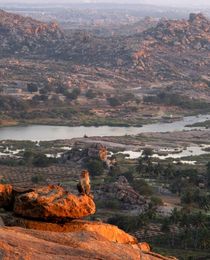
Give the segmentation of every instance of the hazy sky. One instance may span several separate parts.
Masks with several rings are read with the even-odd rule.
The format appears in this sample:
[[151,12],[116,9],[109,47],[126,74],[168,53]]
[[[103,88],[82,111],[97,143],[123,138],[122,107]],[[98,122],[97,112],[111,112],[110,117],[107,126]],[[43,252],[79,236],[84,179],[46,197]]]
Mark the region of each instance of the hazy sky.
[[54,3],[58,4],[63,3],[70,3],[91,2],[100,3],[98,2],[125,3],[137,3],[146,4],[161,5],[172,6],[170,5],[177,6],[199,6],[197,7],[209,6],[210,8],[210,0],[0,0],[0,4],[3,3],[15,3],[13,2],[20,3],[44,3],[42,4],[50,3]]

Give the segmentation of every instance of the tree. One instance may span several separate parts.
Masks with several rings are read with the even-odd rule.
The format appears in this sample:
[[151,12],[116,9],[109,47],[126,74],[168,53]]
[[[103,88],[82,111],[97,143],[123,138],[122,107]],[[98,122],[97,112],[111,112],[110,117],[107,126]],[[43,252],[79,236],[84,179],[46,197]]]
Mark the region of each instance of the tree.
[[138,173],[143,175],[143,173],[145,173],[149,174],[149,176],[154,173],[154,169],[153,164],[151,159],[152,153],[153,155],[153,150],[150,148],[145,148],[142,153],[141,157],[139,157],[138,162],[136,168],[135,168]]
[[210,162],[208,162],[206,166],[206,172],[207,178],[208,186],[210,186]]
[[107,102],[108,102],[110,106],[115,107],[120,105],[120,102],[117,98],[113,97],[109,97],[111,98],[107,98]]
[[153,170],[154,172],[155,177],[159,178],[160,177],[162,172],[163,172],[163,168],[161,164],[158,162],[158,163],[154,168]]
[[41,88],[39,91],[40,95],[46,95],[48,92],[49,91],[45,88]]
[[34,157],[34,153],[30,150],[26,150],[23,155],[24,160],[27,165],[31,165]]
[[92,91],[94,90],[90,89],[88,90],[87,91],[85,95],[88,99],[92,99],[96,97],[96,93]]
[[27,86],[28,91],[32,93],[35,92],[39,91],[38,90],[38,88],[36,84],[34,83],[28,83]]
[[122,176],[124,176],[128,181],[128,182],[132,183],[134,179],[133,177],[133,173],[132,170],[130,170],[128,171],[123,173]]
[[81,92],[79,88],[74,88],[70,93],[68,92],[64,94],[68,97],[66,98],[69,98],[71,100],[76,100],[77,99]]
[[141,176],[142,174],[145,170],[145,166],[143,162],[143,160],[144,159],[140,158],[139,157],[138,162],[136,166],[136,170]]
[[165,177],[167,181],[172,178],[174,177],[175,170],[173,165],[169,163],[165,169],[164,172]]
[[150,203],[150,207],[156,210],[158,208],[156,207],[163,206],[164,205],[162,199],[160,197],[152,196],[150,200],[151,200]]
[[32,162],[35,167],[46,167],[50,165],[51,161],[46,155],[42,154],[36,154],[33,159]]
[[180,220],[181,216],[180,211],[177,210],[177,208],[174,208],[172,212],[171,211],[170,222],[173,224],[178,224]]
[[146,148],[143,150],[142,157],[145,161],[149,161],[151,157],[153,154],[153,150],[150,148]]
[[109,170],[109,175],[114,178],[117,178],[120,174],[121,176],[121,170],[119,166],[117,165],[115,166],[111,166]]
[[99,176],[103,174],[104,170],[104,165],[102,161],[97,159],[90,159],[86,164],[86,166],[88,170],[92,176]]
[[31,177],[31,181],[36,184],[37,184],[43,181],[45,179],[40,175],[35,175]]
[[132,185],[135,191],[139,193],[140,195],[149,196],[153,194],[152,188],[145,180],[141,179],[142,180],[135,180]]

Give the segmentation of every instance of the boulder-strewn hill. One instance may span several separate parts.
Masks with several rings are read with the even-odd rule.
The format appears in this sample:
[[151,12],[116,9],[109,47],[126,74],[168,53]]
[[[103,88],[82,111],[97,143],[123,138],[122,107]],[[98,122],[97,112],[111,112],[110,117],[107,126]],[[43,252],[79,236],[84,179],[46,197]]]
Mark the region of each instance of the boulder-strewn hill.
[[170,80],[184,80],[195,79],[202,74],[207,74],[210,70],[209,54],[210,50],[210,21],[201,14],[190,14],[189,20],[161,20],[156,26],[138,34],[133,34],[128,37],[124,36],[111,37],[110,39],[98,37],[88,34],[79,34],[71,35],[68,40],[68,44],[64,44],[60,50],[61,57],[70,59],[79,63],[105,67],[110,68],[119,68],[123,70],[128,70],[145,79],[150,80],[161,80],[165,79]]
[[150,72],[150,76],[161,79],[164,78],[176,79],[177,78],[182,79],[194,76],[196,79],[196,74],[208,72],[210,67],[209,57],[210,47],[210,21],[201,14],[190,14],[189,20],[163,20],[159,22],[157,26],[144,32],[143,34],[127,39],[126,46],[134,46],[130,49],[133,59],[133,61],[137,69],[145,73]]
[[184,77],[200,71],[204,72],[209,69],[209,61],[208,57],[210,49],[210,21],[201,14],[190,14],[189,20],[167,20],[163,19],[155,26],[141,33],[133,34],[128,37],[124,36],[114,36],[109,38],[105,38],[81,31],[74,31],[69,35],[65,35],[56,23],[52,23],[48,24],[34,20],[28,17],[23,17],[18,15],[0,11],[0,55],[14,54],[18,54],[22,57],[28,57],[38,54],[40,58],[45,57],[57,58],[70,60],[75,63],[114,68],[129,69],[133,71],[139,71],[143,72],[143,76],[166,78],[170,75],[170,78]]
[[25,17],[0,10],[0,55],[13,54],[22,54],[38,53],[42,54],[46,53],[50,53],[51,48],[57,44],[64,37],[62,32],[56,23],[53,22],[49,24],[37,21],[29,17]]
[[160,21],[156,28],[148,30],[145,34],[146,37],[150,36],[155,42],[157,44],[174,47],[179,47],[183,49],[187,48],[191,48],[197,50],[210,50],[210,21],[206,17],[201,14],[195,14],[191,13],[189,19],[190,20],[182,20],[178,21],[168,20],[164,20]]

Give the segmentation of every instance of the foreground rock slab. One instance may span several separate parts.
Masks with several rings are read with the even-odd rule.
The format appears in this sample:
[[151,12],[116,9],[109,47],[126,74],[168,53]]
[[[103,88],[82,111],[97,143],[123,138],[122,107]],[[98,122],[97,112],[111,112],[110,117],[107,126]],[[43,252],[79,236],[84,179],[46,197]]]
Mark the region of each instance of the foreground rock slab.
[[138,242],[136,238],[128,234],[116,226],[99,222],[94,221],[74,220],[64,224],[53,223],[30,220],[14,216],[13,214],[6,214],[2,217],[7,227],[8,226],[15,226],[22,227],[28,229],[38,230],[42,231],[59,232],[65,233],[74,232],[79,232],[83,231],[94,232],[102,236],[108,240],[114,242],[125,244],[137,244]]
[[23,217],[37,219],[53,220],[76,219],[88,216],[95,213],[96,209],[95,204],[91,197],[86,195],[78,196],[71,194],[64,190],[63,187],[52,185],[47,186],[35,189],[31,192],[25,193],[16,197],[13,212]]
[[144,252],[139,249],[138,246],[129,244],[122,244],[109,241],[104,237],[94,232],[86,231],[64,233],[41,231],[20,228],[14,227],[15,228],[2,227],[0,230],[0,256],[2,260],[12,259],[15,260],[32,260],[36,259],[43,260],[85,260],[83,259],[118,260],[124,259],[133,260],[168,260],[174,258],[167,258],[151,252]]

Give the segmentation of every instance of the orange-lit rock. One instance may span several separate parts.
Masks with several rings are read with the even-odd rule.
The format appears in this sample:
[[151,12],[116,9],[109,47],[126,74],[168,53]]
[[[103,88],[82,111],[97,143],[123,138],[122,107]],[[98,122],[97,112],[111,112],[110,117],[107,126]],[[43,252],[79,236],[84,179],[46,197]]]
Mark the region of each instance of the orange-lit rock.
[[106,161],[107,160],[108,152],[106,148],[102,146],[99,150],[99,157],[102,161]]
[[104,237],[109,241],[115,242],[123,244],[137,244],[137,239],[134,237],[128,234],[114,225],[107,224],[99,222],[93,221],[74,220],[63,224],[37,221],[16,217],[12,215],[6,215],[2,218],[7,226],[14,226],[25,227],[23,228],[38,230],[43,231],[60,232],[65,233],[72,232],[76,232],[87,231],[94,232]]
[[32,260],[36,259],[41,260],[86,260],[84,259],[117,260],[125,259],[134,260],[169,260],[173,258],[163,257],[157,254],[151,252],[145,253],[138,248],[134,248],[132,244],[125,244],[113,242],[107,239],[103,236],[93,231],[80,231],[68,233],[50,232],[26,229],[14,227],[15,228],[2,227],[0,230],[0,252],[3,260],[11,259],[16,260],[22,259],[23,260]]
[[138,245],[141,250],[145,252],[150,252],[151,250],[149,244],[145,242],[141,242],[143,243],[139,243]]
[[90,197],[86,195],[78,196],[66,192],[63,188],[59,186],[50,185],[48,186],[36,189],[34,191],[17,196],[15,200],[14,211],[15,213],[24,217],[28,217],[36,219],[49,219],[53,220],[54,219],[58,220],[63,219],[75,219],[84,217],[95,213],[95,205],[94,201]]

